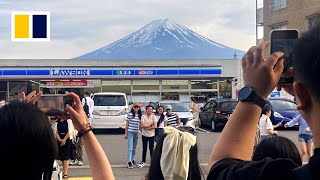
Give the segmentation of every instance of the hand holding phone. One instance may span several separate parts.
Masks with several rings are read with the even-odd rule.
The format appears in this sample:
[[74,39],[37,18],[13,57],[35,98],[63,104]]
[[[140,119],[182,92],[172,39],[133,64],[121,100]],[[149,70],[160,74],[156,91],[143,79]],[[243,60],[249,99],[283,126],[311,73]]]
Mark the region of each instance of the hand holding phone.
[[293,77],[285,77],[285,74],[288,69],[293,66],[292,61],[290,56],[293,48],[299,36],[299,34],[298,30],[292,29],[278,29],[276,30],[272,30],[270,34],[270,53],[272,54],[276,52],[283,52],[284,54],[284,58],[283,56],[284,62],[284,68],[283,73],[280,79],[278,84],[286,84],[293,83]]

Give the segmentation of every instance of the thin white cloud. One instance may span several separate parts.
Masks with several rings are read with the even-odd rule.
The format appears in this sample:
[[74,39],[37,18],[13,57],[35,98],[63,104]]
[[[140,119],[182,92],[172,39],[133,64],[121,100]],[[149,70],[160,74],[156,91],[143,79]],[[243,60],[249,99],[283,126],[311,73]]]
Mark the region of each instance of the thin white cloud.
[[[0,9],[0,27],[5,32],[0,34],[1,41],[0,52],[6,52],[0,54],[0,59],[9,58],[32,58],[36,59],[45,58],[72,58],[97,49],[113,42],[137,30],[146,24],[154,20],[159,19],[169,18],[182,25],[208,38],[231,47],[243,50],[248,49],[255,41],[254,9],[255,5],[252,1],[242,0],[196,0],[132,0],[128,1],[122,0],[61,0],[57,1],[47,0],[22,1],[18,0],[12,0],[4,2]],[[10,37],[10,22],[8,13],[15,10],[34,11],[38,10],[51,12],[51,37],[52,41],[45,44],[30,43],[17,44],[9,41]],[[41,54],[37,53],[41,48]]]

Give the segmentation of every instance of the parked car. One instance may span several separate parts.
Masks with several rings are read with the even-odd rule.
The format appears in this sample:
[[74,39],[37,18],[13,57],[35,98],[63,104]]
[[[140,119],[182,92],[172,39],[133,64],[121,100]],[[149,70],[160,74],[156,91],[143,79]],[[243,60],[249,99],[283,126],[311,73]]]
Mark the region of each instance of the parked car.
[[93,117],[91,123],[92,128],[95,129],[108,129],[106,128],[115,129],[120,129],[125,127],[126,118],[128,111],[128,101],[125,93],[111,92],[105,92],[101,93],[97,93],[93,94],[92,98],[94,102],[94,106]]
[[201,126],[207,126],[211,127],[212,131],[217,131],[222,130],[227,122],[228,118],[233,112],[233,111],[236,106],[238,101],[233,99],[227,100],[220,100],[222,99],[216,100],[211,99],[201,108],[200,117],[200,122]]
[[[296,117],[299,113],[296,107],[296,103],[293,101],[289,99],[285,98],[268,98],[267,101],[271,108],[271,116],[270,118],[273,124],[275,125],[282,121],[283,119],[282,128],[283,126],[283,125],[291,120]],[[298,126],[298,124],[295,125]]]
[[189,109],[184,103],[180,101],[169,100],[167,101],[161,101],[157,103],[157,106],[161,106],[160,105],[164,106],[165,109],[167,105],[171,105],[173,110],[172,112],[177,114],[179,117],[181,121],[184,126],[188,126],[194,128],[195,128],[195,122],[193,118],[193,115]]

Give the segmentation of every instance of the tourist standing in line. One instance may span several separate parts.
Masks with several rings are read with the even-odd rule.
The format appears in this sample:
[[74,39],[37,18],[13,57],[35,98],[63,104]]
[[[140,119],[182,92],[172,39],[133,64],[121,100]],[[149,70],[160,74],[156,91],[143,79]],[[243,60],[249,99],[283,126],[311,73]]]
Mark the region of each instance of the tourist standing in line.
[[128,160],[127,164],[129,169],[133,168],[134,165],[136,165],[135,158],[135,153],[138,139],[138,135],[141,121],[142,113],[140,107],[141,107],[139,103],[135,102],[130,112],[128,113],[126,121],[125,135],[124,138],[128,140]]

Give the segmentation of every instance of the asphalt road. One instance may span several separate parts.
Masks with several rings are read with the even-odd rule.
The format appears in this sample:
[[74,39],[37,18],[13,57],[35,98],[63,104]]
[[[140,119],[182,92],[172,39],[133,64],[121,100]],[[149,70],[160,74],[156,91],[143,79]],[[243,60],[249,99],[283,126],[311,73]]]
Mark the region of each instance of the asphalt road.
[[[137,168],[131,169],[126,169],[127,155],[127,141],[123,137],[122,131],[107,130],[105,131],[101,131],[95,132],[96,136],[103,148],[112,166],[115,177],[120,180],[124,179],[128,179],[129,176],[131,180],[141,180],[147,172],[148,166],[141,169]],[[207,164],[212,147],[216,141],[220,134],[220,132],[212,132],[208,129],[200,129],[196,131],[198,147],[198,155],[201,166],[204,171],[204,175],[206,175]],[[84,166],[69,166],[69,177],[90,177],[91,174],[86,156],[84,152]],[[296,130],[280,130],[279,135],[286,137],[290,139],[298,146],[298,139],[297,141],[298,131]],[[141,137],[139,137],[136,152],[136,159],[135,157],[137,163],[141,162],[142,146]],[[148,154],[147,159],[148,164],[150,158]]]

